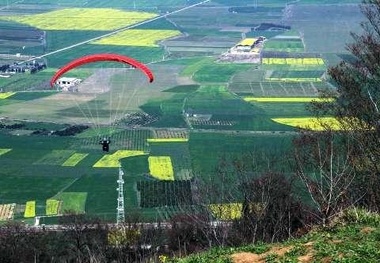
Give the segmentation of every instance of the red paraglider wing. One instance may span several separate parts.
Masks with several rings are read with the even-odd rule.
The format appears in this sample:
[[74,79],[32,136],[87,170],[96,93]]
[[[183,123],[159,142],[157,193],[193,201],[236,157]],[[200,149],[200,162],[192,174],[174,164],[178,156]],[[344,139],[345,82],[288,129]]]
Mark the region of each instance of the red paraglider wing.
[[145,73],[149,80],[149,82],[153,82],[154,78],[153,74],[147,66],[136,60],[126,56],[118,54],[106,53],[101,53],[99,54],[94,54],[81,57],[70,62],[57,71],[50,81],[50,85],[53,87],[58,78],[66,72],[76,67],[84,64],[96,62],[101,61],[112,61],[126,63],[132,66],[141,70]]

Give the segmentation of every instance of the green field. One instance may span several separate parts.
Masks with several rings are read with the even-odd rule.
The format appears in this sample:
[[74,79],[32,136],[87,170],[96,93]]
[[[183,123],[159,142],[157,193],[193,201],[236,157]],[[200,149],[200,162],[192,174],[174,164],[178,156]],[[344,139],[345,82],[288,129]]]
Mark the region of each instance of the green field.
[[[90,28],[90,24],[81,28],[44,28],[38,20],[23,24],[20,15],[33,16],[70,8],[108,8],[162,15],[197,2],[181,0],[107,1],[38,1],[26,0],[21,3],[29,6],[26,10],[16,1],[9,1],[9,8],[0,10],[2,17],[13,17],[12,21],[0,20],[0,51],[3,63],[19,61],[26,55],[40,56],[67,47],[71,48],[48,55],[42,59],[49,67],[35,74],[26,73],[0,79],[0,84],[4,98],[0,98],[0,142],[0,204],[16,203],[23,210],[27,201],[36,201],[36,216],[45,216],[48,209],[53,216],[58,203],[47,206],[47,199],[60,200],[60,212],[72,211],[94,215],[114,222],[116,216],[118,164],[123,168],[126,211],[143,215],[145,220],[167,219],[173,214],[193,208],[196,199],[182,197],[193,195],[198,183],[215,183],[215,192],[221,192],[224,186],[220,178],[221,168],[227,169],[227,182],[238,183],[240,179],[231,164],[239,159],[255,176],[268,171],[291,173],[290,147],[297,128],[275,122],[274,118],[310,117],[306,102],[283,101],[279,102],[245,101],[245,97],[280,98],[316,98],[320,90],[334,88],[324,77],[327,67],[347,58],[344,46],[349,37],[349,29],[357,30],[356,23],[361,17],[347,1],[333,1],[342,5],[325,5],[319,1],[303,0],[292,7],[292,17],[284,16],[285,3],[281,0],[261,1],[258,9],[244,12],[246,5],[252,5],[252,1],[244,0],[234,1],[218,0],[141,25],[124,34],[120,41],[137,32],[140,42],[125,46],[101,41],[95,43],[86,41],[112,32],[111,28]],[[144,62],[153,72],[155,79],[153,83],[148,83],[144,74],[114,62],[93,63],[68,72],[65,76],[84,79],[77,93],[63,93],[49,88],[49,81],[58,68],[78,57],[95,53],[120,53]],[[220,63],[218,57],[242,40],[243,35],[250,37],[264,36],[268,38],[264,46],[265,63]],[[149,174],[149,156],[170,156],[174,174],[174,181],[159,181]],[[52,135],[51,131],[61,131],[73,125],[90,125],[84,132],[70,136]],[[251,30],[263,23],[280,23],[291,27],[290,31]],[[109,136],[111,141],[109,154],[102,152],[99,138]],[[160,31],[182,33],[170,39],[152,36]],[[328,20],[319,15],[342,12],[341,18]],[[93,167],[101,159],[110,161],[113,167]],[[113,155],[118,152],[137,151],[144,154],[136,156]],[[170,138],[179,138],[183,141],[157,140]],[[22,210],[14,218],[21,219],[24,214]],[[8,97],[6,92],[17,92]],[[84,41],[83,45],[71,46]],[[238,193],[234,198],[239,201]]]
[[303,52],[304,50],[304,46],[301,39],[273,39],[275,40],[270,40],[265,43],[264,50],[267,51],[276,51],[295,52]]

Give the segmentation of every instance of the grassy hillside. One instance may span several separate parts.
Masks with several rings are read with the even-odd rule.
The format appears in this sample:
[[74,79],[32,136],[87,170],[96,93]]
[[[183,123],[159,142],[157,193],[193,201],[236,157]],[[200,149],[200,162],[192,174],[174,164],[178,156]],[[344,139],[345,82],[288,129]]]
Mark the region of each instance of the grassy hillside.
[[266,244],[248,245],[244,247],[232,248],[222,248],[212,249],[204,253],[197,254],[181,259],[163,260],[163,262],[180,263],[205,263],[209,262],[228,263],[259,262],[266,262],[270,263],[279,262],[379,262],[380,258],[380,215],[360,210],[355,209],[347,211],[336,219],[333,224],[326,228],[316,228],[303,237],[290,240],[283,243],[275,244]]

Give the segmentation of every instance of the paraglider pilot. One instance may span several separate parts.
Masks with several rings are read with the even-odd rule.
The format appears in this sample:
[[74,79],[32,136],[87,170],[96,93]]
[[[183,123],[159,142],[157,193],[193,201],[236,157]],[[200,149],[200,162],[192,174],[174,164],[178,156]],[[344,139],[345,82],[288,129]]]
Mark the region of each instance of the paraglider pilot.
[[108,137],[109,138],[104,137],[104,138],[100,140],[99,144],[103,145],[102,146],[103,151],[108,152],[109,152],[109,145],[111,142],[110,138]]

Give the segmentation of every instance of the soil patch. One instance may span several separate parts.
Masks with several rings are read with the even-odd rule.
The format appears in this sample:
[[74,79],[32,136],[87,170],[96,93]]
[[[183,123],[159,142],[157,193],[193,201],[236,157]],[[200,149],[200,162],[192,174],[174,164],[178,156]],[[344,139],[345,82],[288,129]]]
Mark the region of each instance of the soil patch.
[[266,255],[267,256],[271,254],[276,254],[281,257],[281,256],[286,255],[284,254],[288,252],[294,247],[292,246],[287,246],[285,247],[273,247],[268,251],[262,254],[258,254],[245,252],[237,253],[231,255],[232,261],[235,263],[261,263],[265,262]]

